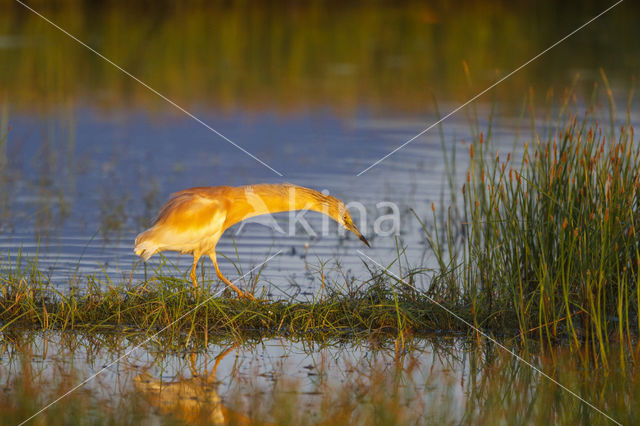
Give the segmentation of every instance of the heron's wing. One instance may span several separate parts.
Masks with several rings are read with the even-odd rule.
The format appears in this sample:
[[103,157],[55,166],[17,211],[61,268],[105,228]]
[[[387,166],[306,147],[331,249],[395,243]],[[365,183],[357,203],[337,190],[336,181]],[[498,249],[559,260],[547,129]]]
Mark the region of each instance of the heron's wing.
[[162,250],[175,250],[183,252],[197,251],[202,252],[207,252],[213,248],[224,231],[224,224],[226,216],[226,204],[224,200],[192,193],[176,193],[162,209],[153,227],[153,239]]
[[158,225],[174,227],[185,230],[189,228],[201,228],[207,226],[212,219],[220,216],[220,214],[226,215],[226,209],[225,204],[222,200],[193,193],[185,192],[173,194],[171,199],[164,205],[154,222],[154,225]]

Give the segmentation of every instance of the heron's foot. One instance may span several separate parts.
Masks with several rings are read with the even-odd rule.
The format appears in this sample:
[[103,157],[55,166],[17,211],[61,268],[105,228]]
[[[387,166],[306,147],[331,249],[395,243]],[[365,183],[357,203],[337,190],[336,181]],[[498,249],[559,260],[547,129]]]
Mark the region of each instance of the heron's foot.
[[249,300],[256,301],[256,298],[250,293],[245,291],[245,292],[240,291],[239,294],[239,298],[245,298]]
[[245,292],[242,297],[247,298],[247,299],[257,303],[268,303],[271,302],[267,299],[259,299],[254,297],[251,293]]

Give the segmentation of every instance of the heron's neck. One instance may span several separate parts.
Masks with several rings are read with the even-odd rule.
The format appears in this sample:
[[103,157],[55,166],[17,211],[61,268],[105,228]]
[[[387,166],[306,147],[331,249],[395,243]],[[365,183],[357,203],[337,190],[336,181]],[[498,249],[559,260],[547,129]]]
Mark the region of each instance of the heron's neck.
[[318,191],[293,185],[282,185],[263,184],[236,188],[236,193],[231,204],[227,220],[227,227],[244,220],[253,217],[266,214],[300,210],[311,210],[326,214],[333,218],[332,209],[327,197]]

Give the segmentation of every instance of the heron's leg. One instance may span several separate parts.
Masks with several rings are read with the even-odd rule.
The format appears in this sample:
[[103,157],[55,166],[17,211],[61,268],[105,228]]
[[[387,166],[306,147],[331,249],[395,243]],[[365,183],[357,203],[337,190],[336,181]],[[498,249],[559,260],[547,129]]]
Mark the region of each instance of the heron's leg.
[[218,355],[217,355],[215,359],[215,363],[213,368],[207,379],[211,382],[213,383],[215,382],[216,372],[218,366],[224,357],[225,357],[238,345],[234,344]]
[[239,297],[243,297],[247,298],[251,300],[256,300],[251,294],[247,292],[243,292],[232,283],[225,277],[224,277],[219,268],[216,257],[215,252],[209,254],[210,257],[214,265],[218,278],[222,280],[225,284],[232,288],[232,289],[238,293]]
[[196,356],[195,352],[191,352],[190,355],[190,370],[192,374],[193,378],[194,377],[198,376],[196,365]]
[[196,266],[197,266],[200,255],[195,253],[194,252],[194,257],[193,264],[191,270],[190,277],[191,277],[194,288],[198,287],[196,276]]

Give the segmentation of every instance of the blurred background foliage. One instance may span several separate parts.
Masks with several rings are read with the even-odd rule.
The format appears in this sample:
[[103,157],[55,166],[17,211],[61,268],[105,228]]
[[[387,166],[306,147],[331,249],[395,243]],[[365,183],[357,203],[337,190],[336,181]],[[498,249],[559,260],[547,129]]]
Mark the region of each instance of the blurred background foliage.
[[[162,1],[31,1],[27,4],[182,106],[203,106],[229,112],[275,110],[282,114],[312,108],[329,108],[341,113],[351,113],[363,106],[371,110],[398,113],[431,111],[434,98],[459,103],[493,83],[614,3],[590,1],[543,2],[466,0],[461,2],[381,1],[265,1],[184,2]],[[16,2],[5,0],[0,2],[0,96],[9,98],[17,108],[43,104],[44,108],[75,101],[87,102],[99,109],[118,109],[124,105],[152,110],[161,106],[162,100]],[[564,87],[579,73],[585,82],[597,79],[597,68],[603,65],[614,84],[619,77],[626,85],[640,63],[636,40],[640,39],[637,21],[638,3],[625,2],[519,73],[519,78],[510,79],[496,89],[494,96],[503,101],[520,101],[530,87],[545,92],[550,86]]]

